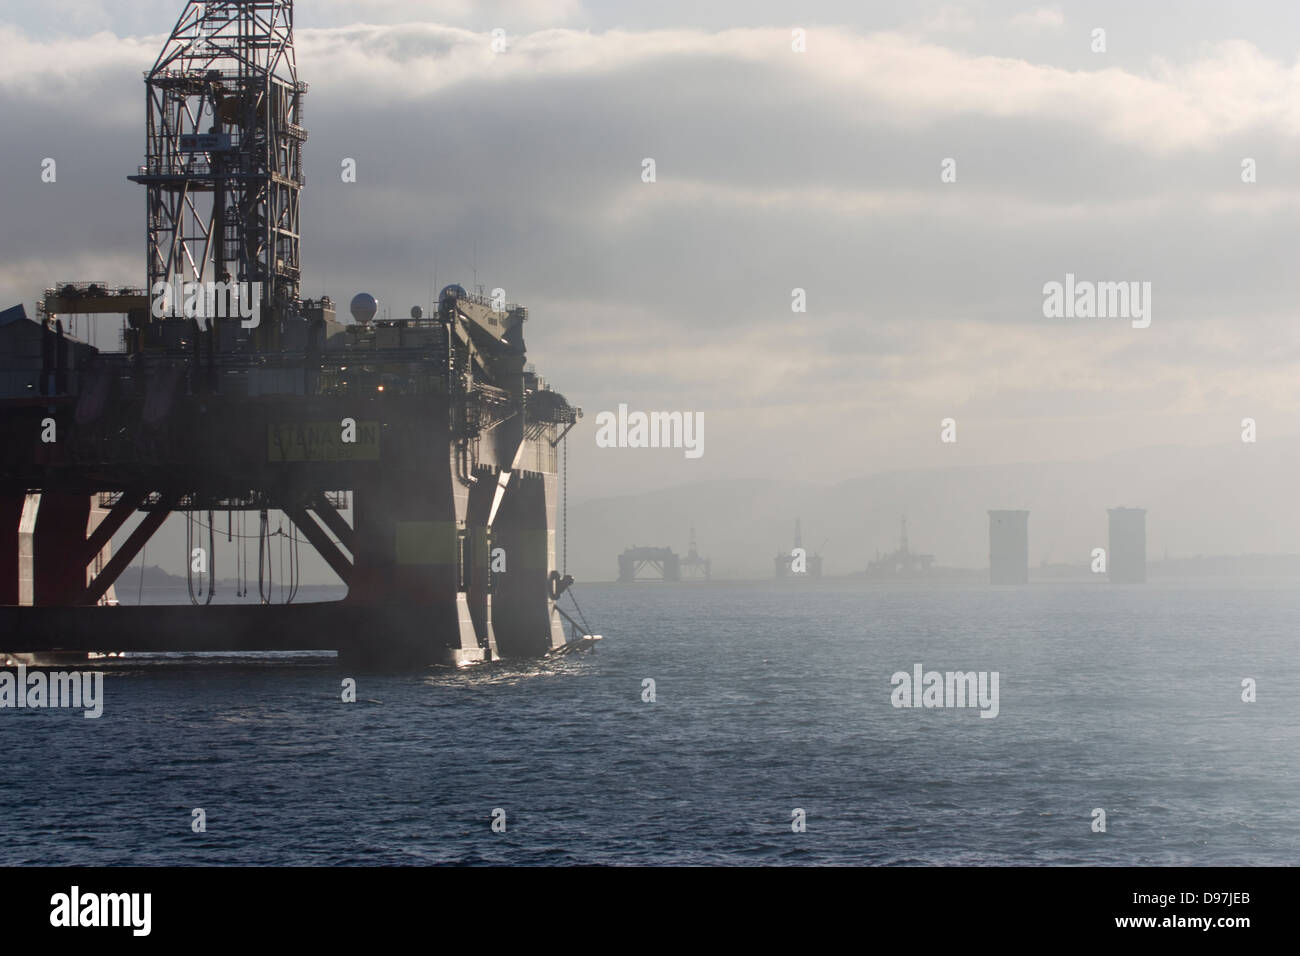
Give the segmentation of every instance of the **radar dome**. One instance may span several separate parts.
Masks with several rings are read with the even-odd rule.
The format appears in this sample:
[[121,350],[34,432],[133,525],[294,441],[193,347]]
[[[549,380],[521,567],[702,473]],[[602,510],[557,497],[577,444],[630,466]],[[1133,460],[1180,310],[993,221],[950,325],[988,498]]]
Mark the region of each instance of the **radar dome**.
[[352,315],[357,324],[366,325],[374,318],[378,310],[378,301],[372,294],[362,292],[357,294],[351,301],[350,309]]

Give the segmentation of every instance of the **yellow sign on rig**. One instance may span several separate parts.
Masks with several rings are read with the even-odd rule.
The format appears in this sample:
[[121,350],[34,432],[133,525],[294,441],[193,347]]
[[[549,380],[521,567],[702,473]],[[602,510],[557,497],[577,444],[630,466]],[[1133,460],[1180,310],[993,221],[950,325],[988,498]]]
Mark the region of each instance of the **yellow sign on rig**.
[[268,462],[356,461],[376,461],[380,459],[380,423],[375,421],[354,422],[349,418],[341,422],[298,422],[268,423]]

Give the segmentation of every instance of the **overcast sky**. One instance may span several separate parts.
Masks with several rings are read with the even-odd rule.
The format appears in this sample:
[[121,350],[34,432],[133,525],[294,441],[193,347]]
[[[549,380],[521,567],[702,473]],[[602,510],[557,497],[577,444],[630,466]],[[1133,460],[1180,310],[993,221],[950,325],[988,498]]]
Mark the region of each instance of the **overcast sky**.
[[[921,466],[1090,458],[1141,445],[1237,443],[1243,416],[1258,419],[1260,440],[1299,432],[1296,250],[1300,217],[1300,7],[1290,3],[774,3],[320,0],[297,5],[299,75],[307,82],[304,295],[373,293],[397,314],[428,301],[431,283],[478,281],[530,306],[529,354],[549,381],[588,413],[571,443],[572,493],[587,497],[709,479],[760,475],[826,480]],[[143,77],[183,5],[175,1],[0,3],[0,170],[0,306],[34,302],[43,287],[65,278],[143,284],[145,190],[125,181],[145,152]],[[595,448],[595,414],[623,402],[633,409],[704,411],[706,453]],[[1123,319],[1044,319],[1043,284],[1066,277],[1152,283],[1152,324],[1139,330]],[[939,442],[940,419],[957,419],[957,444]],[[58,160],[58,183],[40,183],[42,158]],[[358,183],[341,182],[341,161],[357,160]],[[807,314],[791,313],[793,288],[806,289]],[[944,158],[956,159],[957,182],[939,181]],[[506,30],[508,51],[492,53],[492,29]],[[1257,183],[1242,183],[1242,159],[1255,159]],[[806,53],[792,51],[792,29],[806,29]],[[641,182],[645,157],[656,160],[657,182]],[[1105,29],[1106,52],[1093,52],[1093,29]]]

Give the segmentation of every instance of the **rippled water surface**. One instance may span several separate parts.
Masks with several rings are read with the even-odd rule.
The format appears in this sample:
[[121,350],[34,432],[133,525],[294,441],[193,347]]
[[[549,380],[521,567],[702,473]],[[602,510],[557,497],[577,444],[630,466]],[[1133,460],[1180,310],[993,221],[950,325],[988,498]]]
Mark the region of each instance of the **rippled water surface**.
[[[825,581],[788,584],[586,586],[579,599],[605,639],[597,652],[558,660],[409,675],[349,675],[331,657],[154,657],[105,662],[104,717],[87,721],[79,711],[0,710],[0,862],[52,864],[793,863],[802,864],[1292,864],[1300,862],[1300,662],[1300,590],[1278,587],[1043,585],[1007,590],[976,586],[894,588]],[[929,669],[999,672],[999,715],[980,719],[978,709],[895,709],[889,676],[918,663]],[[344,676],[358,679],[358,704],[339,702]],[[206,810],[207,832],[191,832],[191,809]],[[1093,808],[1106,811],[1107,833],[1091,832]],[[1255,704],[1240,699],[1247,676],[1259,682]],[[791,832],[793,809],[806,811],[807,832]],[[506,833],[490,829],[495,807],[506,810]],[[642,701],[644,678],[655,680],[655,702]]]

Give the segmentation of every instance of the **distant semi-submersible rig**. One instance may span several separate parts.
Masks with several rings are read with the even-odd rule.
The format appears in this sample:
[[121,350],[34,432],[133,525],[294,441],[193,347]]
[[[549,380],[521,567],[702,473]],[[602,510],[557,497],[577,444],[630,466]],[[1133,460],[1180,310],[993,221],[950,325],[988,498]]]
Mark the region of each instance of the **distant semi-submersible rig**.
[[[189,2],[147,78],[147,159],[131,179],[147,188],[147,285],[143,290],[69,281],[47,290],[34,320],[17,306],[0,317],[0,653],[330,650],[360,664],[416,666],[535,656],[569,645],[557,600],[571,581],[556,564],[557,449],[581,413],[525,365],[524,310],[448,285],[428,318],[416,307],[408,320],[376,320],[373,299],[358,295],[352,324],[336,323],[333,302],[299,297],[304,84],[297,77],[291,0]],[[262,516],[258,543],[268,551],[267,511],[286,514],[293,538],[309,544],[347,585],[344,600],[314,603],[263,602],[129,606],[107,600],[116,581],[170,514],[184,513],[200,530],[196,545],[210,550],[231,537],[232,517]],[[67,316],[121,314],[122,351],[101,350],[68,334]],[[138,514],[133,530],[114,552],[109,543]]]

